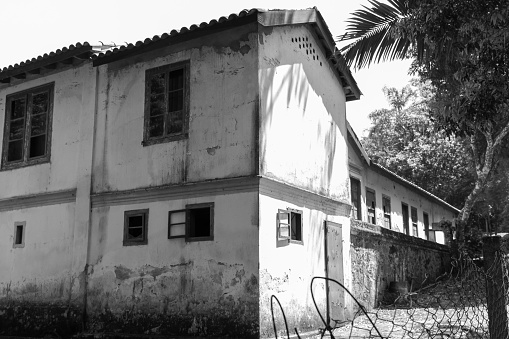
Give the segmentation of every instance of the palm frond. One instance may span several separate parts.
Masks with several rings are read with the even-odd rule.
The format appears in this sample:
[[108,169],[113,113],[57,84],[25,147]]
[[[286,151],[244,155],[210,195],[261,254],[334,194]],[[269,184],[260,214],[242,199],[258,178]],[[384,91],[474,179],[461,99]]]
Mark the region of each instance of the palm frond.
[[340,49],[349,66],[353,65],[356,69],[370,65],[373,61],[377,62],[396,59],[405,57],[409,49],[412,44],[412,40],[404,36],[400,36],[398,30],[398,24],[408,16],[410,9],[408,0],[388,0],[388,4],[375,0],[369,0],[371,7],[362,6],[363,8],[353,13],[351,18],[348,20],[347,33],[339,37],[339,42],[354,40],[354,41]]

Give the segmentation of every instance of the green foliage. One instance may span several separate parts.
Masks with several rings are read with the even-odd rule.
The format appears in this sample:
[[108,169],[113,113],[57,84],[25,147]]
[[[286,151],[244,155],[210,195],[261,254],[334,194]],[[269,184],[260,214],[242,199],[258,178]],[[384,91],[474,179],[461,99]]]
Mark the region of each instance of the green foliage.
[[[352,14],[348,31],[339,41],[351,41],[341,50],[347,62],[357,68],[366,66],[375,61],[412,57],[414,61],[411,71],[419,75],[420,81],[430,85],[431,97],[426,103],[434,128],[443,130],[449,136],[463,137],[472,153],[470,167],[475,179],[470,192],[466,197],[462,210],[461,219],[467,221],[476,201],[482,201],[483,191],[488,189],[497,165],[504,157],[504,141],[509,133],[509,0],[388,0],[388,4],[375,0],[369,0],[371,7],[365,7]],[[379,111],[374,118],[385,113]],[[411,181],[418,182],[419,177]]]
[[461,139],[450,137],[443,132],[438,130],[429,115],[429,108],[427,103],[430,99],[428,88],[424,86],[416,87],[407,86],[400,91],[394,88],[384,88],[384,92],[392,108],[373,111],[369,116],[372,121],[372,126],[367,137],[362,139],[362,143],[371,159],[376,162],[455,206],[461,206],[472,187],[473,179],[473,174],[469,171],[470,165],[469,153]]

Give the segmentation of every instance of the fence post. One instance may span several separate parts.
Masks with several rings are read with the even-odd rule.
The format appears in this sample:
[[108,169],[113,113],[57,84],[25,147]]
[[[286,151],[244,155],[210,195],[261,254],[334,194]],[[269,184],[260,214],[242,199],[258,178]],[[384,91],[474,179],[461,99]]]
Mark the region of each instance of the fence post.
[[487,304],[489,323],[490,339],[505,339],[509,337],[507,313],[506,308],[506,300],[504,286],[503,263],[501,259],[496,253],[500,251],[501,239],[500,235],[492,237],[483,237],[483,246],[484,270],[487,274],[486,279]]

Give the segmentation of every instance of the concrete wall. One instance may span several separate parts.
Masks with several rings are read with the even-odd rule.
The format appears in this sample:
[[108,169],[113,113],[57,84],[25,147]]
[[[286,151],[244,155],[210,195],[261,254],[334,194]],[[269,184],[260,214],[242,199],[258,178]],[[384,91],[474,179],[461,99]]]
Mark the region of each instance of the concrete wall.
[[[413,189],[411,189],[378,172],[367,166],[365,162],[359,158],[350,144],[349,147],[350,177],[360,180],[361,184],[361,194],[362,216],[362,221],[368,221],[366,202],[366,187],[375,191],[376,199],[376,224],[383,227],[383,214],[382,195],[390,196],[391,204],[391,226],[393,230],[400,232],[404,232],[402,212],[402,202],[408,204],[409,218],[411,215],[411,207],[417,207],[418,227],[418,238],[425,239],[423,216],[423,212],[427,213],[429,217],[429,225],[431,230],[432,223],[439,223],[442,219],[449,220],[453,220],[455,216],[455,212],[449,208],[435,202],[429,198]],[[440,231],[435,233],[437,242],[443,244],[445,243],[444,234]],[[409,220],[410,230],[410,234],[413,235],[411,221]]]
[[[197,193],[185,199],[159,200],[144,203],[120,204],[112,200],[107,204],[101,204],[93,208],[87,299],[90,329],[96,331],[110,331],[121,328],[126,332],[135,333],[209,335],[219,334],[252,337],[258,334],[258,224],[258,194],[254,189],[252,192],[224,194]],[[168,211],[184,209],[186,204],[214,202],[214,241],[187,242],[183,239],[167,239]],[[124,210],[149,209],[147,245],[123,246]],[[215,191],[220,192],[221,188],[217,186]]]
[[[258,74],[257,24],[248,25],[176,44],[145,54],[99,66],[98,93],[99,110],[96,132],[92,189],[94,193],[88,267],[89,273],[87,303],[91,330],[105,331],[121,328],[128,332],[203,335],[219,334],[249,337],[258,335],[258,198],[256,184],[246,192],[242,183],[230,185],[227,194],[222,179],[254,176],[257,170]],[[190,100],[189,137],[182,140],[143,146],[145,70],[181,61],[190,61]],[[214,202],[214,241],[187,242],[183,239],[167,239],[168,211],[183,209],[187,204]],[[149,209],[148,241],[147,245],[123,246],[124,210]],[[190,194],[180,188],[187,183],[195,183]],[[212,187],[198,183],[216,179]],[[135,197],[126,203],[122,198],[130,193]]]
[[[99,109],[96,133],[96,149],[94,157],[93,192],[113,191],[222,178],[236,177],[255,174],[257,160],[256,135],[258,100],[256,24],[252,24],[172,45],[156,51],[100,66],[99,85]],[[144,119],[145,70],[185,60],[190,61],[190,101],[189,138],[181,140],[142,147]]]
[[[90,192],[90,171],[95,100],[95,71],[89,62],[76,66],[65,66],[31,81],[21,81],[0,90],[0,117],[4,121],[6,95],[54,82],[54,97],[52,117],[51,150],[50,162],[16,169],[0,171],[2,186],[0,197],[0,298],[1,329],[6,333],[15,328],[18,335],[43,335],[57,330],[62,334],[74,332],[81,327],[81,315],[84,293],[84,274],[90,206],[87,198]],[[14,222],[25,222],[25,246],[13,248]]]
[[[345,96],[342,88],[319,45],[313,32],[304,26],[260,27],[259,51],[260,117],[260,174],[263,178],[260,188],[260,223],[259,240],[263,250],[260,251],[260,331],[262,336],[274,336],[269,302],[272,294],[281,300],[290,328],[296,327],[303,332],[323,326],[313,305],[310,292],[310,283],[313,276],[325,276],[324,241],[324,221],[328,220],[342,224],[344,248],[342,259],[345,274],[344,282],[348,287],[351,281],[348,250],[349,244],[349,220],[348,163],[346,141]],[[303,225],[303,243],[277,243],[277,209],[293,208],[302,211]],[[315,287],[317,301],[325,317],[325,287],[321,280]],[[279,329],[284,329],[281,313],[275,311]]]
[[260,134],[260,174],[311,191],[340,200],[349,200],[348,183],[347,150],[346,139],[345,96],[341,85],[315,38],[314,33],[304,26],[281,26],[261,29],[259,58],[260,108],[261,119]]
[[353,294],[364,306],[371,308],[378,306],[392,281],[406,282],[412,282],[413,290],[418,290],[423,284],[434,282],[437,277],[450,269],[450,258],[449,247],[386,229],[382,227],[352,220],[351,237],[351,250],[350,250],[353,280]]

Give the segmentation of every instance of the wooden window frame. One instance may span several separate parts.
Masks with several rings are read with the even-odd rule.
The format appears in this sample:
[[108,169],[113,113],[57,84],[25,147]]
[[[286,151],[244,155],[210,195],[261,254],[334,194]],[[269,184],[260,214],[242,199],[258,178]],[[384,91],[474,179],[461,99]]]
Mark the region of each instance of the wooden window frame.
[[423,224],[425,236],[427,241],[432,241],[436,242],[436,238],[433,230],[433,234],[434,240],[430,240],[430,231],[432,231],[430,228],[429,218],[429,214],[425,211],[423,211]]
[[355,214],[355,211],[354,198],[355,197],[351,196],[352,210],[355,215],[353,215],[354,219],[363,221],[362,220],[362,199],[361,180],[358,179],[354,177],[350,177],[350,185],[351,187],[350,192],[352,196],[353,181],[354,182],[358,183],[358,188],[357,193],[358,191],[358,195],[356,198],[357,206],[357,210]]
[[[173,210],[168,212],[168,239],[185,238],[187,234],[185,234],[187,226],[187,222],[186,209],[183,209],[179,210]],[[175,236],[171,236],[171,227],[177,225],[184,225],[184,234],[182,235]],[[179,213],[184,213],[184,222],[171,224],[171,216],[172,214],[176,214]]]
[[[403,202],[401,203],[402,209],[402,213],[403,226],[402,224],[403,229],[403,233],[407,235],[410,235],[410,213],[408,204],[407,204]],[[405,221],[405,217],[404,214],[405,209],[407,213],[407,217]],[[406,226],[405,224],[406,222]]]
[[[391,211],[392,209],[391,199],[390,197],[386,195],[382,195],[382,200],[383,218],[384,218],[383,223],[384,221],[384,225],[386,228],[386,222],[388,218],[388,228],[391,229],[392,229]],[[386,205],[384,203],[384,201],[388,201],[389,205],[389,210],[387,213],[386,209]]]
[[[280,241],[286,241],[284,240],[290,241],[291,237],[291,212],[287,210],[280,209],[278,210],[277,219],[277,240]],[[282,218],[283,215],[286,215],[286,218]],[[286,220],[288,222],[283,222],[282,220]]]
[[[192,204],[186,205],[186,217],[185,238],[185,242],[209,241],[214,241],[214,203],[212,202],[210,203],[204,203]],[[191,210],[198,209],[207,208],[207,206],[210,210],[210,225],[209,223],[210,231],[210,236],[192,237],[190,236],[191,230]]]
[[[142,145],[146,146],[180,140],[188,138],[189,123],[190,91],[189,79],[190,77],[190,61],[182,61],[146,70],[145,75],[145,91],[144,114],[144,128]],[[168,117],[168,88],[169,76],[166,77],[165,100],[165,115],[163,129],[163,135],[156,137],[149,137],[150,101],[150,79],[153,75],[164,73],[168,75],[169,72],[183,68],[184,72],[184,89],[183,112],[183,122],[182,133],[166,134],[166,124]]]
[[[124,228],[123,245],[126,246],[147,245],[148,241],[148,227],[149,209],[140,209],[136,210],[130,210],[124,212]],[[129,217],[137,216],[138,215],[143,215],[143,223],[142,227],[143,235],[141,239],[128,239],[128,230],[129,222],[128,224]]]
[[[416,237],[418,237],[418,211],[416,207],[411,206],[410,211],[410,219],[412,227],[412,235]],[[415,222],[414,219],[414,214],[415,216]],[[415,213],[415,214],[413,213],[414,211]]]
[[[300,210],[288,208],[287,210],[290,212],[290,217],[289,221],[290,227],[290,243],[303,244],[304,244],[303,239],[304,238],[303,231],[304,230],[303,223],[303,214],[302,210]],[[292,233],[293,226],[292,225],[292,216],[295,215],[299,215],[300,217],[300,239],[296,239]]]
[[[14,231],[13,248],[21,248],[25,247],[25,243],[26,225],[26,221],[22,221],[24,222],[15,222],[14,225]],[[20,243],[17,243],[17,232],[19,227],[21,227],[22,231],[22,233],[21,238],[22,238]]]
[[[375,225],[376,225],[376,219],[377,221],[376,214],[376,191],[373,189],[366,187],[366,198],[367,218],[367,222],[372,224]],[[372,207],[368,206],[368,193],[372,193],[374,197],[374,206]],[[370,218],[369,214],[371,208],[373,211],[373,222],[370,222]]]
[[[5,107],[4,132],[1,170],[8,170],[30,166],[49,162],[51,157],[52,120],[54,103],[54,82],[46,84],[11,94],[6,96]],[[48,91],[48,103],[46,123],[46,132],[45,155],[29,158],[32,117],[31,113],[33,105],[30,101],[34,94]],[[11,113],[12,101],[25,97],[26,102],[23,141],[23,155],[21,160],[12,161],[8,161],[9,139],[11,124]]]

